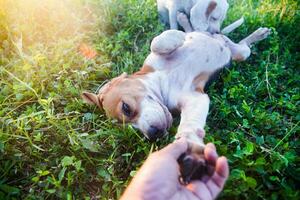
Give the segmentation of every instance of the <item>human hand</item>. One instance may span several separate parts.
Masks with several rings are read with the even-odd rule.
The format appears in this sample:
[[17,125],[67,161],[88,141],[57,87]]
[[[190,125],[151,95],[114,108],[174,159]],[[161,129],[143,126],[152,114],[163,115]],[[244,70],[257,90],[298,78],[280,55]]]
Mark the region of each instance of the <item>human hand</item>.
[[229,169],[226,157],[218,157],[215,146],[211,143],[210,143],[205,146],[204,153],[205,160],[211,165],[215,166],[213,175],[209,177],[208,176],[204,177],[200,180],[195,180],[186,185],[182,185],[179,181],[180,172],[179,171],[179,166],[177,160],[182,153],[186,152],[188,147],[186,139],[182,138],[169,145],[161,150],[151,154],[137,173],[129,185],[121,198],[123,200],[131,199],[129,200],[140,199],[151,200],[170,199],[175,200],[179,199],[188,200],[193,199],[198,200],[210,200],[215,199],[222,190],[229,173]]

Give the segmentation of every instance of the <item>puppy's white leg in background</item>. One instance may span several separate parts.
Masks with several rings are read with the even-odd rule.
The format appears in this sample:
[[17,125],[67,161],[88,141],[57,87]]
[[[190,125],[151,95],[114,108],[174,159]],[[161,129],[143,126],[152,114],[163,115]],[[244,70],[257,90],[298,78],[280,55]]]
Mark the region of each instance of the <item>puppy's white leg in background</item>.
[[173,5],[169,10],[169,15],[170,29],[174,30],[178,30],[177,17],[177,9],[175,5]]
[[188,18],[186,14],[181,12],[177,12],[177,20],[179,25],[183,28],[186,33],[194,31],[193,30],[193,29]]
[[190,144],[195,144],[200,147],[200,148],[204,146],[203,139],[205,135],[204,128],[209,109],[209,98],[207,94],[200,93],[196,92],[194,92],[187,94],[183,94],[179,101],[179,103],[181,110],[181,119],[176,136],[174,137],[178,138],[182,137],[186,137]]
[[236,21],[222,29],[221,33],[226,35],[227,34],[228,34],[240,26],[244,23],[244,17],[241,17],[240,19]]
[[160,1],[158,1],[157,8],[158,8],[159,18],[162,23],[167,27],[169,26],[169,13],[166,7],[164,7]]
[[172,52],[178,48],[178,47],[182,46],[185,40],[185,33],[181,31],[175,30],[167,30],[162,33],[154,38],[151,43],[151,50],[153,53],[160,54],[168,54]]
[[263,28],[261,27],[259,28],[247,37],[239,42],[239,44],[245,44],[250,47],[250,45],[254,43],[262,40],[268,37],[271,32],[272,31],[268,28],[263,27],[265,28]]

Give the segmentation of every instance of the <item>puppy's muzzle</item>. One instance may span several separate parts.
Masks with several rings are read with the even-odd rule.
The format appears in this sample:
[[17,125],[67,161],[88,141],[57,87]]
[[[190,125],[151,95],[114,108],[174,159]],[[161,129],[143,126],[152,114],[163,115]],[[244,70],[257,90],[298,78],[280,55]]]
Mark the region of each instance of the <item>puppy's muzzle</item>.
[[148,136],[147,138],[152,142],[156,141],[159,138],[163,137],[166,131],[164,130],[166,129],[161,129],[155,126],[150,126],[150,127],[147,132],[147,136]]

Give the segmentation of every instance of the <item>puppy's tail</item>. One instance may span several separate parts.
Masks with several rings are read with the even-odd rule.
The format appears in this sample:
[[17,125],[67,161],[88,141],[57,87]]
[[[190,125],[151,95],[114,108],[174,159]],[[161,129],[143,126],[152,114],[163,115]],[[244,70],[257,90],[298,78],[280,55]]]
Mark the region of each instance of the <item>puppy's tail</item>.
[[221,33],[225,35],[228,34],[234,30],[238,27],[242,25],[244,22],[244,17],[241,17],[240,19],[236,21],[222,29]]

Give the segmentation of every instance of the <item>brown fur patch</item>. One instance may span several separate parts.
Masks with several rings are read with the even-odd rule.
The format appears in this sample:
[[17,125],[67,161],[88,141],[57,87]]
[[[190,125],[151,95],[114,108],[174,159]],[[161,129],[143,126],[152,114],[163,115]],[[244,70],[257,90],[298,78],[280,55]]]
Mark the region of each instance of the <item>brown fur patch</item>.
[[193,85],[195,86],[195,90],[201,93],[205,93],[204,90],[205,86],[213,72],[204,72],[200,73],[198,76],[197,75],[193,81]]
[[215,1],[211,1],[209,4],[205,13],[205,16],[208,18],[214,9],[216,8],[217,4]]
[[144,75],[155,71],[153,67],[149,65],[145,64],[144,64],[141,69],[133,74],[134,75]]
[[[138,119],[140,112],[140,103],[144,96],[145,89],[142,83],[137,79],[133,77],[126,78],[120,79],[116,82],[112,84],[106,92],[102,96],[102,100],[103,98],[102,104],[107,116],[117,119],[121,122],[125,121],[126,122],[134,122]],[[122,107],[123,102],[129,105],[132,112],[132,116],[128,117],[123,114]]]
[[245,59],[242,55],[238,54],[234,54],[236,55],[233,55],[232,59],[235,61],[244,61]]

